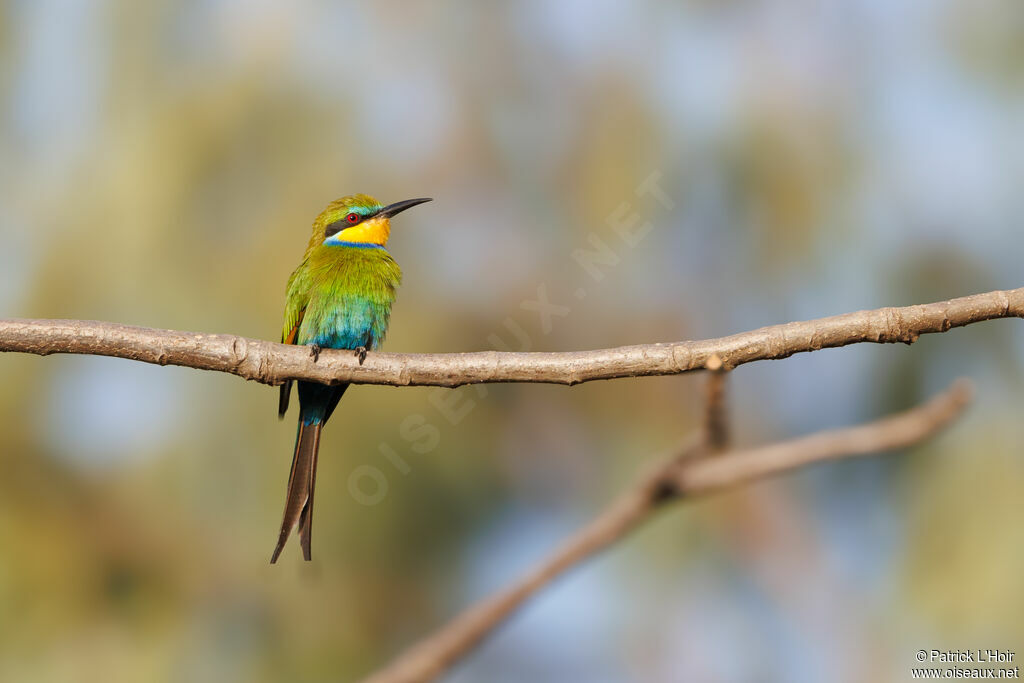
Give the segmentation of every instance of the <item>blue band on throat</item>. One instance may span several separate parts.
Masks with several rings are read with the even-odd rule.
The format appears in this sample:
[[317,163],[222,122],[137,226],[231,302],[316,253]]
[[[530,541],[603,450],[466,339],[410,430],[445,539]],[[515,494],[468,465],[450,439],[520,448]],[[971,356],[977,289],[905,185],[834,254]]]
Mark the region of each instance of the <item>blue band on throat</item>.
[[371,248],[384,249],[385,246],[371,243],[363,243],[343,241],[332,241],[328,240],[324,242],[324,246],[334,246],[360,248]]

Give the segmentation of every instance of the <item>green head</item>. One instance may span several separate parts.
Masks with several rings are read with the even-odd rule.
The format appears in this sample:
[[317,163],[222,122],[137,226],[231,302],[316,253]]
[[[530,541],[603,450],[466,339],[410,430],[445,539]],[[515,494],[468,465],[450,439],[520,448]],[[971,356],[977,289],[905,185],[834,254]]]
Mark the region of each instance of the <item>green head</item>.
[[390,233],[390,218],[406,209],[432,200],[428,198],[409,199],[384,206],[377,200],[365,194],[354,194],[331,202],[328,206],[314,221],[309,248],[320,246],[386,246]]

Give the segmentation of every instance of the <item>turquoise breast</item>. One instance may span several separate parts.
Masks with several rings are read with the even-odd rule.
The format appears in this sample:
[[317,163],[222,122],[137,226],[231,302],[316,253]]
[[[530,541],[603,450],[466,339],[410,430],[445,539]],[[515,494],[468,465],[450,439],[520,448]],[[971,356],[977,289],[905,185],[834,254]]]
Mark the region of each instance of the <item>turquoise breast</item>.
[[386,333],[390,315],[390,305],[357,295],[341,295],[326,301],[311,300],[308,306],[297,336],[299,344],[316,344],[324,348],[351,349],[362,347],[372,350],[378,348]]

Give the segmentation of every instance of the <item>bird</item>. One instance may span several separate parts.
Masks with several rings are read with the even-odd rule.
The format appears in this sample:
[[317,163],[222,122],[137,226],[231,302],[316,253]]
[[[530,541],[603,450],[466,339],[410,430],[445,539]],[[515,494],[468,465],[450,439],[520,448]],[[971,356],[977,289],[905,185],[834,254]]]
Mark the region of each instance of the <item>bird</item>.
[[[310,239],[301,262],[287,282],[282,343],[309,346],[314,363],[318,360],[321,348],[353,350],[362,365],[368,350],[376,350],[383,341],[389,325],[391,310],[402,275],[400,267],[386,248],[390,234],[390,218],[408,209],[432,200],[428,198],[409,199],[386,205],[366,194],[353,194],[331,202],[314,220]],[[304,560],[311,561],[311,534],[316,468],[322,428],[334,411],[349,384],[329,385],[299,380],[297,384],[300,408],[296,440],[288,482],[284,513],[278,540],[271,558],[271,564],[275,564],[293,529],[297,526]],[[283,418],[288,408],[292,383],[290,379],[280,387],[279,417]]]

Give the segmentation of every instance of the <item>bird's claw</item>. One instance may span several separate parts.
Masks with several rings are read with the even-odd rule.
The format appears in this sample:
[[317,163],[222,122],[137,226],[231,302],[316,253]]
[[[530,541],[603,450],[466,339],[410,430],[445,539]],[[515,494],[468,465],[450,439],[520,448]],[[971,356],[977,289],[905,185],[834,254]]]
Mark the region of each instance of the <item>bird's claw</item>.
[[310,345],[310,354],[313,359],[314,363],[318,362],[319,357],[321,350],[321,346],[317,344]]
[[362,365],[367,357],[367,350],[365,346],[361,346],[354,349],[354,354],[359,360],[359,364]]

